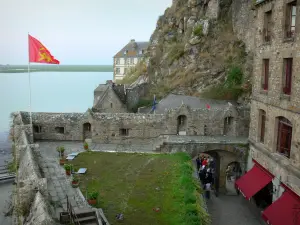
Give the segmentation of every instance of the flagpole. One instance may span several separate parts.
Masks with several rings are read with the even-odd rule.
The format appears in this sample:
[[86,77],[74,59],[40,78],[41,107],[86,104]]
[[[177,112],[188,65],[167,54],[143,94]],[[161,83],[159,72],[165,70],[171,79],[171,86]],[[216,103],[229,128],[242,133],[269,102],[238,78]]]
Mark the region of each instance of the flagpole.
[[33,135],[33,131],[32,116],[31,100],[31,81],[30,66],[30,47],[29,32],[28,35],[28,73],[29,89],[29,102],[30,118],[30,122],[32,135]]

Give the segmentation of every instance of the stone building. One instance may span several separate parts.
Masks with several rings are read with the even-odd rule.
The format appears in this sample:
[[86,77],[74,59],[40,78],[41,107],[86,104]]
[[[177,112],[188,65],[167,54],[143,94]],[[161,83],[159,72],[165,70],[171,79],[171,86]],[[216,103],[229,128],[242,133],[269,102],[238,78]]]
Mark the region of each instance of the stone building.
[[[242,136],[247,137],[248,133],[248,115],[244,108],[239,108],[234,102],[200,99],[196,97],[170,94],[157,104],[155,112],[151,114],[147,113],[119,113],[115,114],[111,113],[104,113],[94,112],[90,114],[90,121],[93,126],[92,135],[93,142],[98,143],[114,143],[116,144],[132,142],[141,142],[156,138],[161,135],[177,135],[200,136]],[[145,111],[150,113],[150,109]]]
[[115,84],[111,81],[107,81],[106,84],[100,84],[94,91],[94,101],[92,109],[94,112],[109,113],[120,113],[133,112],[137,111],[137,106],[139,102],[140,98],[145,96],[148,90],[148,84],[143,82],[134,85],[128,86],[120,84]]
[[113,68],[114,66],[114,71],[113,78],[114,76],[114,81],[121,80],[122,80],[128,70],[139,62],[144,55],[147,48],[149,44],[148,42],[137,42],[133,39],[124,47],[113,57],[114,61]]
[[283,224],[287,225],[300,224],[300,218],[294,224],[295,214],[299,209],[300,203],[299,199],[300,191],[300,110],[299,106],[300,100],[300,83],[299,76],[300,62],[299,55],[300,33],[299,1],[291,0],[277,0],[269,1],[259,0],[256,5],[255,38],[256,45],[254,61],[253,86],[251,109],[251,120],[249,135],[250,150],[248,166],[248,172],[236,183],[239,189],[247,199],[251,199],[263,212],[263,217],[270,224]]

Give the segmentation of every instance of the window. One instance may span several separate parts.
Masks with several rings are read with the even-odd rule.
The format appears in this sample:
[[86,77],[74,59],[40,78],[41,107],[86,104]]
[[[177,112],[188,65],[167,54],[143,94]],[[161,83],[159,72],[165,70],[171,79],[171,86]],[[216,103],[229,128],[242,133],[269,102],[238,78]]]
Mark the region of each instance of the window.
[[127,70],[127,68],[124,68],[124,74],[126,74]]
[[63,134],[65,133],[65,128],[63,127],[55,127],[55,131],[58,133]]
[[286,12],[286,21],[285,25],[286,33],[286,38],[290,38],[294,37],[295,33],[296,19],[296,2],[298,1],[294,1],[288,4],[287,3]]
[[278,120],[278,130],[277,147],[277,151],[281,154],[289,158],[290,156],[291,147],[292,137],[292,126],[291,122],[287,119],[283,117],[279,117]]
[[125,50],[124,52],[125,56],[128,52],[128,50]]
[[291,93],[292,77],[293,58],[288,58],[284,59],[284,68],[283,85],[283,93],[287,95],[290,95]]
[[144,54],[144,50],[143,49],[139,51],[140,56],[142,54]]
[[134,58],[130,58],[130,64],[134,64]]
[[83,130],[86,132],[90,132],[91,130],[91,124],[89,123],[84,123],[83,126]]
[[116,68],[116,74],[120,74],[120,68]]
[[130,58],[126,59],[126,64],[130,64],[130,59],[128,59]]
[[272,19],[272,11],[269,11],[265,13],[264,26],[264,42],[270,42],[271,40],[271,35]]
[[207,136],[208,132],[207,126],[205,124],[204,126],[204,136]]
[[264,110],[260,110],[260,142],[263,143],[264,143],[265,137],[265,132],[266,116],[266,112]]
[[37,125],[33,125],[33,132],[36,133],[41,133],[42,131],[42,130],[41,126]]
[[110,103],[110,107],[113,108],[113,103]]
[[120,64],[120,59],[116,59],[115,62],[115,64]]
[[129,129],[122,129],[118,130],[120,131],[120,136],[128,136],[129,134]]
[[261,86],[263,90],[268,90],[268,86],[269,72],[269,59],[263,59],[263,70],[261,82]]

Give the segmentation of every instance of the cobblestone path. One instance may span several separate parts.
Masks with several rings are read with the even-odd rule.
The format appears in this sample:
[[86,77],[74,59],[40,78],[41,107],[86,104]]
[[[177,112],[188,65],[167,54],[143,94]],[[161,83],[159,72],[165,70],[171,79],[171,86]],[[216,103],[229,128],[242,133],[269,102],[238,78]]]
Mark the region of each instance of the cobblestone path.
[[[59,158],[56,149],[57,145],[58,146],[62,144],[58,142],[39,142],[39,148],[42,157],[41,161],[42,169],[44,174],[47,179],[47,183],[49,195],[49,199],[51,203],[56,209],[56,215],[58,218],[59,212],[67,210],[67,201],[66,194],[69,198],[69,203],[76,209],[81,208],[85,208],[89,207],[89,206],[84,199],[79,189],[80,188],[72,188],[71,183],[71,177],[65,175],[65,171],[63,167],[59,165]],[[67,145],[63,144],[66,148],[65,154],[69,154],[73,152],[78,152],[82,151],[82,143],[68,143]]]

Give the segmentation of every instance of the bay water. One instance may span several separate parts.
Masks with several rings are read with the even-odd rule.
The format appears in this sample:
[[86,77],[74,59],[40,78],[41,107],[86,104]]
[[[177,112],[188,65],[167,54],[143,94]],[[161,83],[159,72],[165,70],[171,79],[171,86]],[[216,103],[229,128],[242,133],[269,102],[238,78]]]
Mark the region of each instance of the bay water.
[[[30,99],[30,90],[31,88],[31,108],[32,112],[84,112],[93,105],[93,93],[95,88],[100,84],[112,79],[114,74],[111,72],[35,72],[30,74],[31,80],[30,78],[31,84],[29,89],[29,77],[27,73],[0,73],[0,166],[6,164],[11,158],[11,143],[9,143],[8,138],[10,123],[10,113],[17,111],[29,111]],[[0,199],[2,200],[0,204],[0,210],[6,207],[5,201],[9,200],[8,197],[12,190],[12,184],[7,182],[3,183],[0,183]],[[7,225],[11,224],[8,217],[6,219],[0,211],[0,224]]]

